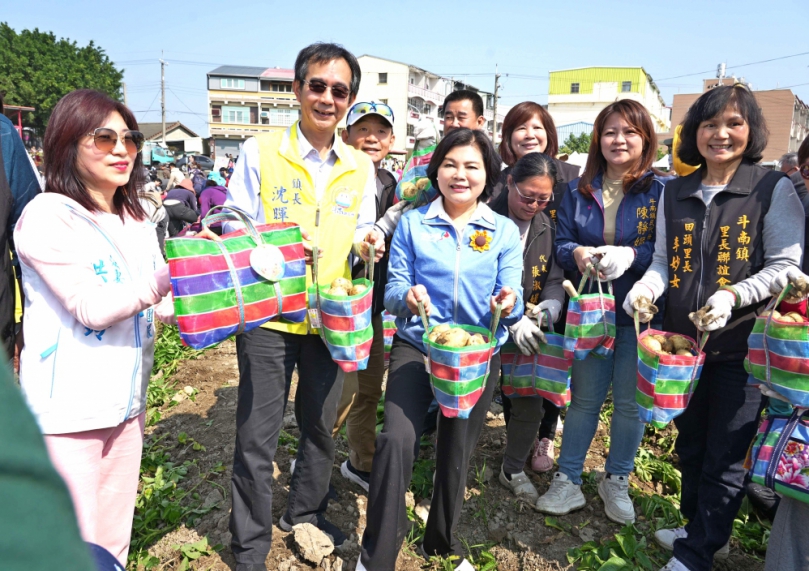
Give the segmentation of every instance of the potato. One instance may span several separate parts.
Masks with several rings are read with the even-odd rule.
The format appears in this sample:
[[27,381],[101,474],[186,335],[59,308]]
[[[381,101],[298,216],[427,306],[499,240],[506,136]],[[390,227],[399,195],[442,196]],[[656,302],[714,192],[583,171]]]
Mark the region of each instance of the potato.
[[467,345],[470,336],[468,332],[460,328],[452,328],[441,333],[436,340],[436,343],[449,347],[463,347]]
[[655,339],[661,344],[661,348],[662,346],[667,340],[666,336],[661,334],[655,334],[648,336]]
[[662,352],[662,347],[659,341],[653,336],[648,336],[643,340],[643,344],[650,350],[654,352],[658,353]]
[[325,292],[333,296],[344,297],[349,295],[347,290],[343,287],[337,287],[333,286]]
[[684,349],[679,349],[676,351],[676,355],[681,356],[693,356],[693,354],[690,350]]
[[417,180],[416,185],[416,189],[419,191],[424,191],[430,183],[430,182],[429,178],[422,178]]
[[679,335],[673,335],[670,340],[674,348],[674,352],[682,350],[690,350],[692,345],[690,341],[684,337]]
[[403,199],[411,200],[417,197],[418,191],[416,185],[411,182],[404,182],[401,186],[401,195]]
[[331,288],[342,288],[348,291],[353,287],[353,283],[349,280],[345,278],[337,278],[331,282]]
[[661,344],[662,348],[663,351],[670,354],[674,354],[676,350],[674,345],[671,339],[670,338],[666,338],[664,342]]
[[785,315],[791,317],[792,321],[796,323],[800,323],[804,322],[804,318],[803,317],[800,313],[796,312],[789,312]]
[[368,289],[366,285],[362,284],[355,284],[349,291],[349,295],[356,295],[360,294],[364,292]]
[[468,346],[477,345],[486,345],[486,340],[480,333],[476,333],[469,337]]
[[440,324],[432,328],[428,336],[429,341],[436,342],[436,340],[440,334],[450,329],[450,324]]

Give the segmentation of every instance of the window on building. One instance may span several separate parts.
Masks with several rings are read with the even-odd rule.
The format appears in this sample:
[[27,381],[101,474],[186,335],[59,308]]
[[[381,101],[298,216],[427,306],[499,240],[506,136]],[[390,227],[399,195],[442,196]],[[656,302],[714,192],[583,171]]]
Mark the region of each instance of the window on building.
[[386,105],[388,104],[388,99],[380,99],[380,102]]
[[286,83],[272,82],[272,92],[292,92],[292,83]]
[[426,103],[425,102],[423,109],[423,111],[424,113],[429,115],[431,113],[432,107],[430,104]]
[[292,125],[298,119],[299,113],[298,109],[284,108],[271,108],[269,111],[269,124],[275,126],[284,126],[284,127]]
[[388,75],[385,71],[385,73],[380,72],[379,74],[379,78],[378,83],[381,84],[387,84],[388,82]]
[[221,78],[220,83],[221,88],[226,89],[245,89],[245,82],[243,79],[227,78]]
[[630,81],[623,81],[621,91],[624,92],[630,92],[632,89],[632,82]]
[[414,77],[411,76],[410,79],[410,83],[411,85],[415,85],[415,81]]
[[217,123],[222,123],[222,106],[211,106],[211,112],[212,122]]
[[407,124],[407,136],[415,136],[415,126],[411,124]]
[[416,98],[410,97],[412,98],[408,98],[408,105],[411,111],[416,111],[420,113],[424,113],[424,102],[421,98]]
[[250,124],[250,107],[223,106],[221,111],[223,123],[244,124]]
[[576,83],[571,83],[570,92],[572,94],[576,94],[580,92],[580,85],[577,81]]
[[271,82],[265,80],[261,80],[260,83],[260,90],[263,91],[270,91],[271,89]]

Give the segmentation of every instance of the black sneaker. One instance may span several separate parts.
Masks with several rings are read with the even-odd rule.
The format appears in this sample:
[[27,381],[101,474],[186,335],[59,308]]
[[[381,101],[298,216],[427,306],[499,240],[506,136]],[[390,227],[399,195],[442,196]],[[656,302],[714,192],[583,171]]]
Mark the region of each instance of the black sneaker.
[[[322,514],[318,514],[316,522],[312,522],[315,526],[326,534],[330,536],[335,547],[341,546],[345,542],[346,537],[337,526],[326,520]],[[294,525],[287,520],[286,513],[279,519],[279,526],[283,531],[288,532],[292,531]]]
[[342,476],[348,480],[360,486],[368,493],[370,489],[370,472],[361,471],[353,467],[349,460],[346,460],[341,466],[340,471]]
[[237,563],[236,566],[235,571],[267,571],[267,568],[265,564],[253,564]]

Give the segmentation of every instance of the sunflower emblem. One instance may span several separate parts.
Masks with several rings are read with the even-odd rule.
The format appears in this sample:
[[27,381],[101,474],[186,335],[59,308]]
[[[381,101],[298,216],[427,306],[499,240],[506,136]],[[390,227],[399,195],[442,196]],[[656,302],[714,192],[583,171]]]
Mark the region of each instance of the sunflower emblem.
[[470,247],[475,250],[479,252],[483,252],[489,250],[489,245],[492,239],[492,237],[487,231],[483,230],[478,230],[473,233],[470,238]]

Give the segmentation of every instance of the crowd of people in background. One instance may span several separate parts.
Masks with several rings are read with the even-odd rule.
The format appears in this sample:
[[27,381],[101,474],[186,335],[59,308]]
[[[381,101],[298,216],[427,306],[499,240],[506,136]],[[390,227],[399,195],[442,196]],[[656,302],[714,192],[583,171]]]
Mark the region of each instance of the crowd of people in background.
[[[384,103],[356,100],[361,78],[358,60],[342,46],[321,42],[304,48],[296,58],[294,92],[301,105],[301,119],[286,130],[249,138],[227,166],[207,173],[190,157],[186,165],[144,165],[138,121],[125,105],[91,89],[71,92],[56,105],[44,137],[44,185],[10,122],[0,114],[0,272],[0,339],[17,369],[26,407],[6,378],[0,379],[0,405],[15,421],[0,458],[28,474],[0,521],[33,509],[58,554],[32,537],[20,537],[19,558],[30,557],[30,568],[91,569],[90,558],[126,565],[143,442],[146,392],[152,368],[157,321],[176,324],[164,240],[183,235],[218,241],[232,223],[204,224],[206,215],[224,205],[236,207],[258,223],[293,222],[300,225],[307,265],[317,260],[320,283],[361,275],[373,261],[372,346],[367,369],[345,374],[308,324],[274,320],[235,337],[240,376],[231,490],[230,532],[237,571],[265,571],[275,524],[286,532],[302,522],[318,526],[339,547],[347,538],[326,516],[337,434],[344,423],[350,452],[338,473],[368,493],[367,517],[357,571],[393,571],[409,525],[405,500],[424,427],[436,427],[433,491],[421,554],[456,558],[456,571],[473,570],[457,533],[469,465],[493,397],[502,401],[508,434],[497,477],[501,485],[538,512],[560,516],[585,507],[582,474],[606,398],[612,394],[609,454],[597,487],[606,517],[622,526],[638,519],[628,486],[644,430],[636,400],[638,357],[636,319],[663,331],[707,339],[705,366],[687,409],[675,419],[684,527],[657,530],[654,540],[673,554],[661,571],[709,571],[715,558],[728,557],[732,523],[746,492],[774,520],[765,569],[809,569],[809,505],[750,484],[744,462],[763,410],[789,412],[791,402],[751,385],[744,361],[754,320],[775,293],[806,278],[805,219],[809,212],[809,138],[772,171],[759,165],[769,135],[754,93],[742,85],[716,87],[697,98],[683,121],[677,156],[691,174],[655,170],[658,142],[649,112],[633,99],[617,100],[597,114],[585,170],[560,160],[556,127],[546,108],[528,100],[509,109],[497,149],[486,134],[482,98],[473,91],[455,91],[443,103],[444,130],[425,171],[436,196],[421,207],[403,203],[395,193],[405,162],[390,155],[395,143],[393,110]],[[570,406],[563,417],[551,399],[496,396],[502,383],[500,347],[511,341],[523,355],[539,354],[549,332],[566,324],[569,296],[562,285],[567,278],[593,294],[609,287],[616,300],[614,346],[602,357],[592,354],[572,362]],[[428,323],[491,327],[496,347],[478,401],[462,416],[440,414],[422,340]],[[273,462],[294,370],[299,375],[295,411],[300,437],[285,509],[273,512]],[[386,372],[383,317],[387,310],[397,327]],[[549,489],[538,490],[529,473],[555,469]],[[13,320],[14,282],[19,282],[24,308],[22,323]],[[385,385],[384,424],[377,435],[377,407]],[[344,188],[353,189],[355,201],[335,202]],[[295,201],[272,188],[295,188]],[[563,431],[558,457],[553,443],[556,431]]]

